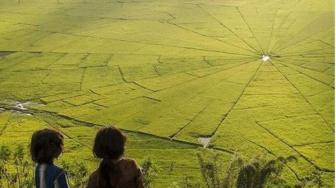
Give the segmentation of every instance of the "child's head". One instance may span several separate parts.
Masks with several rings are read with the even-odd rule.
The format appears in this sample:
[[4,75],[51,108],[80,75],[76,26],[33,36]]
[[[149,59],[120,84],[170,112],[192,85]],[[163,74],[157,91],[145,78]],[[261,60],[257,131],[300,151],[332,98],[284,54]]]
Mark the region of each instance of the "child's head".
[[30,149],[31,156],[33,161],[39,163],[52,163],[54,159],[58,157],[62,152],[63,148],[63,135],[59,132],[55,130],[51,129],[43,129],[35,132],[32,136],[31,142]]
[[118,129],[114,127],[108,127],[100,129],[96,135],[93,151],[96,157],[106,159],[119,159],[124,153],[124,148],[126,140],[126,136]]

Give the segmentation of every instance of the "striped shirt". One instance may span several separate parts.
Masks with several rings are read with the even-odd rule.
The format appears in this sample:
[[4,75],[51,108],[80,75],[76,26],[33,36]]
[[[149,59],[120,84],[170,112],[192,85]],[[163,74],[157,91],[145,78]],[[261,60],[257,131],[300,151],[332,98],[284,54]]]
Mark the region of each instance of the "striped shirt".
[[52,164],[37,164],[35,171],[35,180],[36,188],[69,188],[68,180],[66,174],[66,172],[62,169]]

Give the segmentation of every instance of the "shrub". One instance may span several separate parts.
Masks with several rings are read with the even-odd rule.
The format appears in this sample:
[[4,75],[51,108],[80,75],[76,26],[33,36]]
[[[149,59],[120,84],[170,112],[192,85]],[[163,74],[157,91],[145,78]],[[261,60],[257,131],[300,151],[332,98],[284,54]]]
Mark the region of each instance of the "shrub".
[[[290,187],[290,184],[286,180],[282,178],[281,174],[289,162],[296,162],[297,160],[295,156],[283,157],[278,157],[274,159],[268,160],[258,157],[248,162],[245,161],[240,157],[235,154],[225,171],[221,166],[222,162],[219,158],[219,154],[215,154],[205,159],[206,158],[199,153],[196,155],[198,156],[201,174],[206,188],[252,188],[275,187]],[[321,172],[317,170],[311,174],[298,180],[295,186],[296,188],[311,187],[322,187]],[[197,187],[197,184],[192,184],[188,179],[184,178],[182,181],[182,187]]]
[[24,151],[24,147],[22,145],[18,145],[12,152],[8,146],[0,146],[0,187],[11,187],[26,188],[30,188],[34,187],[34,181],[32,172],[33,164],[27,159]]
[[[29,158],[28,160],[23,146],[19,144],[13,151],[7,146],[0,146],[0,187],[23,188],[34,188],[34,165]],[[84,162],[69,162],[64,160],[59,162],[66,172],[69,178],[69,183],[71,187],[84,187],[87,183],[89,174],[89,170]],[[148,158],[143,161],[141,165],[144,176],[144,184],[146,188],[152,187],[153,180],[157,174],[157,169],[150,158]]]
[[61,161],[61,165],[63,168],[67,173],[69,179],[69,183],[71,187],[85,187],[87,183],[88,179],[89,172],[87,166],[82,162],[73,162]]
[[157,174],[157,169],[154,164],[150,158],[147,158],[142,162],[140,166],[141,166],[143,175],[144,187],[148,188],[152,187],[153,180],[156,176]]

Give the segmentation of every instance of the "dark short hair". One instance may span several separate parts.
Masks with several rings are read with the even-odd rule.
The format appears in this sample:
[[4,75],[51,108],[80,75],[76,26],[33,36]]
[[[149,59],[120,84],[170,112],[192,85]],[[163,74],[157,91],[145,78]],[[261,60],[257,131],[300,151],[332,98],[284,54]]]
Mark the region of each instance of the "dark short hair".
[[124,153],[124,148],[126,141],[126,136],[118,129],[114,127],[110,126],[111,127],[106,127],[99,130],[96,135],[94,143],[93,152],[96,157],[104,159],[119,159]]
[[49,129],[45,129],[39,130],[33,133],[31,141],[30,149],[31,157],[34,162],[41,163],[52,163],[54,159],[58,157],[62,152],[63,146],[63,135],[59,132],[57,130]]

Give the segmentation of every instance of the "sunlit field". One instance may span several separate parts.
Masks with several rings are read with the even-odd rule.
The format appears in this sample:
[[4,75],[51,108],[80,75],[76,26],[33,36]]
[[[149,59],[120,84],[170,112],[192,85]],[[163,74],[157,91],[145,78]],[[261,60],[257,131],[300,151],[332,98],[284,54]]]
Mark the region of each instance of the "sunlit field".
[[295,156],[298,160],[287,165],[283,177],[292,184],[315,171],[320,172],[324,187],[334,187],[334,2],[330,0],[123,0],[0,0],[0,145],[18,146],[23,145],[27,148],[33,131],[43,128],[50,127],[60,130],[65,136],[65,151],[60,159],[71,161],[84,161],[92,171],[98,164],[91,151],[93,139],[100,126],[113,125],[125,131],[128,136],[126,157],[135,158],[139,163],[148,158],[154,161],[157,169],[153,187],[167,187],[178,184],[185,176],[196,182],[202,180],[196,153],[219,153],[224,168],[235,154],[250,159],[260,155],[270,159],[282,156]]

